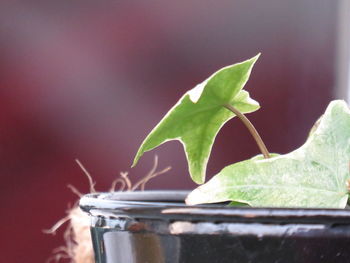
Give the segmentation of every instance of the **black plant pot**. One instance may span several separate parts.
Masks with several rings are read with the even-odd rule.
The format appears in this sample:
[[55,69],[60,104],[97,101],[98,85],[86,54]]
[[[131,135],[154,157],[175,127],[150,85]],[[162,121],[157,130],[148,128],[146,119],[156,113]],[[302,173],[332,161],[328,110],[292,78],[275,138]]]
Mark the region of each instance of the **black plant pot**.
[[146,191],[141,192],[107,193],[86,195],[80,201],[81,208],[90,214],[92,221],[91,230],[96,262],[101,263],[211,263],[219,262],[224,263],[262,263],[267,262],[296,263],[323,263],[350,262],[350,210],[322,209],[290,209],[268,208],[239,208],[220,205],[186,206],[183,201],[188,192],[180,191]]

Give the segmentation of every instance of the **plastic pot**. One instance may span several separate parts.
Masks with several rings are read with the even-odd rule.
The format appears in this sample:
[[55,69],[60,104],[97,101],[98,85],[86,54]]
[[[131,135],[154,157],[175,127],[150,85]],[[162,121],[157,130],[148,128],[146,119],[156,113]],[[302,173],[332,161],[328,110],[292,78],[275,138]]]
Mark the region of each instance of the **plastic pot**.
[[181,191],[145,191],[140,192],[106,193],[85,195],[80,201],[81,208],[91,216],[91,231],[96,261],[98,263],[213,263],[217,262],[224,263],[256,263],[275,262],[292,263],[323,263],[350,262],[350,211],[333,209],[292,209],[270,208],[250,208],[228,207],[224,204],[216,205],[186,206],[183,201],[188,192]]

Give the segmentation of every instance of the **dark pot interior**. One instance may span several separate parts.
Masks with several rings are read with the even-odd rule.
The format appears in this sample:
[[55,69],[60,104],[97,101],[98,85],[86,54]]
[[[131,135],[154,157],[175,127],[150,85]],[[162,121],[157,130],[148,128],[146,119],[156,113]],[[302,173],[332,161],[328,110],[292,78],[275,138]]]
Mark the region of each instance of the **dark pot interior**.
[[96,263],[138,263],[146,262],[190,263],[201,262],[240,263],[251,262],[255,263],[276,262],[320,263],[325,262],[350,262],[350,211],[334,209],[299,209],[228,207],[224,204],[193,206],[186,206],[183,201],[188,193],[183,191],[146,191],[144,192],[106,193],[85,195],[80,201],[81,208],[90,214],[92,221],[91,230],[96,259]]

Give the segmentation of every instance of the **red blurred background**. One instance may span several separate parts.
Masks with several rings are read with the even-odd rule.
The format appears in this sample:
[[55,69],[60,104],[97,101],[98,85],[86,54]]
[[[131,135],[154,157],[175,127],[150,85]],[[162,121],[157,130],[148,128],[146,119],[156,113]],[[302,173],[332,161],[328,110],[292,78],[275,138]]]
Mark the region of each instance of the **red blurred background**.
[[[263,105],[261,110],[248,116],[257,127],[271,152],[285,153],[301,145],[314,121],[318,118],[332,97],[345,96],[344,77],[337,73],[343,72],[343,51],[344,31],[340,14],[344,14],[340,1],[312,0],[304,1],[248,0],[124,1],[94,1],[88,0],[64,1],[0,1],[0,114],[1,242],[2,263],[45,262],[54,248],[62,244],[62,238],[43,234],[42,229],[48,228],[64,215],[69,203],[74,203],[77,198],[65,185],[72,184],[86,194],[89,188],[86,178],[73,159],[79,158],[93,176],[100,191],[106,191],[121,171],[130,171],[130,177],[134,182],[151,168],[155,152],[160,156],[160,168],[170,165],[174,168],[166,175],[155,179],[148,184],[148,189],[192,189],[195,185],[190,181],[181,143],[171,142],[144,156],[136,168],[129,168],[138,147],[145,136],[184,92],[193,87],[219,68],[251,57],[262,51],[246,89]],[[256,145],[241,123],[236,119],[226,125],[217,138],[208,169],[209,177],[230,163],[248,158],[258,153]]]

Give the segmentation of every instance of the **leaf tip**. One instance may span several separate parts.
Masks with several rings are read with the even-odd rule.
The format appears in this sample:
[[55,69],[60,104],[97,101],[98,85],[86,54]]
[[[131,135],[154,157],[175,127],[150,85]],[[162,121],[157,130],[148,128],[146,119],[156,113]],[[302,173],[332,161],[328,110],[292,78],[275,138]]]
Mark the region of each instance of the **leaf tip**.
[[198,203],[198,198],[196,197],[196,193],[194,192],[198,189],[193,190],[191,193],[189,193],[185,200],[185,204],[190,206],[192,205],[196,205],[200,203],[199,201]]
[[261,52],[260,52],[249,60],[253,61],[254,64],[257,60],[258,60],[261,55]]
[[204,182],[204,176],[196,177],[197,176],[192,176],[192,180],[197,184],[203,184]]
[[131,167],[132,168],[136,166],[139,160],[143,153],[142,151],[141,153],[141,148],[140,148],[135,156],[133,161]]
[[[207,160],[205,160],[199,165],[195,162],[186,154],[189,167],[189,173],[193,182],[194,182],[197,184],[203,184],[205,181],[206,174],[206,170]],[[186,150],[185,151],[186,153]]]
[[133,168],[135,167],[138,161],[136,158],[137,157],[135,157],[130,167]]
[[212,197],[210,190],[208,193],[207,185],[205,185],[205,184],[198,187],[192,191],[188,194],[185,200],[185,203],[188,205],[196,205],[206,203],[212,203],[211,197]]

